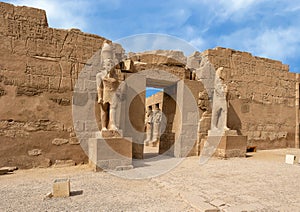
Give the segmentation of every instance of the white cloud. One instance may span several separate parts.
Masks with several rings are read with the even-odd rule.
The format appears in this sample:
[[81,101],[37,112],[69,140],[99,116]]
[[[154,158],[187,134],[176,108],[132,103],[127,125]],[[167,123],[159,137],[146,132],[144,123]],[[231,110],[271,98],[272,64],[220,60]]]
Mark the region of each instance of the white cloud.
[[245,9],[250,8],[253,4],[257,2],[257,0],[222,0],[220,1],[219,2],[220,6],[223,6],[225,13],[229,15],[235,12],[238,12]]
[[297,27],[290,26],[286,28],[282,28],[266,29],[262,30],[253,28],[248,28],[237,31],[231,34],[226,36],[222,36],[219,40],[219,44],[218,45],[250,52],[258,56],[270,58],[278,60],[285,61],[289,58],[295,57],[297,52],[300,47],[300,40],[297,38],[300,33],[300,29]]
[[42,9],[46,10],[48,20],[48,24],[52,27],[69,29],[67,28],[78,28],[82,30],[85,30],[87,26],[87,20],[86,15],[88,11],[89,5],[89,1],[84,1],[82,0],[74,2],[75,1],[62,1],[54,0],[50,1],[30,0],[14,0],[9,2],[18,5],[23,6],[23,5]]
[[122,38],[118,40],[114,41],[115,42],[120,43],[126,51],[127,52],[142,52],[152,50],[156,50],[160,49],[165,50],[176,50],[183,51],[185,55],[189,55],[193,52],[198,50],[192,45],[188,42],[179,38],[172,36],[164,34],[151,33],[147,33],[145,34],[139,34],[128,37]]
[[210,16],[211,16],[210,21],[210,23],[217,22],[224,22],[228,20],[229,19],[234,19],[237,21],[242,21],[243,18],[247,18],[247,11],[251,10],[255,5],[260,4],[264,2],[264,0],[256,1],[258,0],[204,0],[205,6],[206,6]]
[[255,47],[258,54],[263,56],[277,59],[281,60],[285,60],[289,57],[294,57],[300,46],[299,47],[300,41],[298,35],[300,34],[300,30],[299,28],[289,27],[290,28],[280,29],[282,28],[277,29],[273,29],[264,31],[262,34],[257,36],[254,42],[258,44]]
[[206,43],[204,39],[199,36],[195,38],[191,40],[190,40],[189,44],[193,46],[200,51],[202,51],[206,49],[206,45],[205,45]]

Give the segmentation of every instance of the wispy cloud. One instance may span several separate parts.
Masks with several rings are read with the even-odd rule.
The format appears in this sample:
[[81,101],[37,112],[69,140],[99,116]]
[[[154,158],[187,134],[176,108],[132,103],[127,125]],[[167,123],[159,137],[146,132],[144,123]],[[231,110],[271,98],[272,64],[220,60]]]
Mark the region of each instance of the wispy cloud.
[[75,3],[72,1],[62,1],[54,0],[50,1],[32,0],[11,0],[10,3],[17,5],[24,5],[38,8],[46,10],[49,26],[57,28],[78,28],[83,30],[87,30],[87,22],[88,8],[91,6],[88,1],[80,0]]
[[176,50],[183,51],[185,55],[189,55],[198,49],[195,46],[188,42],[182,39],[176,37],[163,34],[151,33],[147,33],[145,34],[141,34],[127,37],[114,41],[118,43],[119,43],[129,52],[142,52],[152,50],[156,50],[160,49],[165,50]]
[[285,28],[263,29],[248,28],[237,31],[229,35],[223,36],[219,39],[219,45],[237,49],[244,51],[248,51],[258,56],[266,57],[274,59],[281,60],[287,62],[288,58],[292,58],[298,56],[296,53],[300,47],[300,41],[297,35],[300,35],[300,29],[297,27],[289,27]]
[[[223,46],[253,53],[254,55],[267,57],[280,60],[289,64],[300,54],[300,45],[298,37],[300,30],[300,1],[248,0],[188,0],[184,1],[178,0],[157,0],[138,2],[135,0],[89,0],[91,1],[79,0],[74,1],[68,0],[63,1],[55,0],[48,1],[38,0],[3,0],[18,5],[26,5],[45,9],[47,13],[49,26],[59,28],[79,28],[84,31],[100,35],[113,40],[140,33],[163,33],[172,35],[185,40],[192,46],[199,50],[203,50],[217,46]],[[144,39],[147,45],[142,44],[142,40],[138,41],[130,40],[131,49],[139,50],[143,50],[151,48],[165,48],[183,49],[177,42],[169,42],[162,39],[149,41],[149,37]],[[293,62],[299,66],[299,62]]]

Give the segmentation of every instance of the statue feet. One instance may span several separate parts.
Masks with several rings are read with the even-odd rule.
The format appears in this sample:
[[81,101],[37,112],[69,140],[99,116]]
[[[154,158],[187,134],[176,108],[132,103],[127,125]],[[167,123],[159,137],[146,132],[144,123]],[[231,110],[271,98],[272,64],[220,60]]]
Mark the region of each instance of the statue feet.
[[113,124],[112,124],[109,129],[114,131],[118,131],[118,128]]
[[104,127],[100,130],[103,131],[107,131],[109,130],[105,127]]

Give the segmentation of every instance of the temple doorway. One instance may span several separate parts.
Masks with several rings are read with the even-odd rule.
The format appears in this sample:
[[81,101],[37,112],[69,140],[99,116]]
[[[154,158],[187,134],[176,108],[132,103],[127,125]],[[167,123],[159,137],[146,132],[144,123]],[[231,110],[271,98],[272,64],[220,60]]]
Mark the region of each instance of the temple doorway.
[[147,80],[145,107],[145,129],[144,152],[144,159],[146,159],[158,156],[160,154],[166,154],[170,156],[174,156],[174,147],[176,126],[178,125],[179,121],[177,116],[178,110],[176,110],[176,83],[164,81],[164,82],[159,81],[155,80],[156,81],[151,80]]

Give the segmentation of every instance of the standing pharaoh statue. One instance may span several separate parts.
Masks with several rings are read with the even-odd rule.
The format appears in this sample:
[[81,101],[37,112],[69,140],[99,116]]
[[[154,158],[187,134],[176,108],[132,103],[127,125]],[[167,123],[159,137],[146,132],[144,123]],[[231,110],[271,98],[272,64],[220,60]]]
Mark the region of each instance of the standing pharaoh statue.
[[159,106],[158,102],[156,105],[155,103],[155,107],[153,113],[153,140],[151,141],[155,142],[159,141],[160,133],[160,127],[162,119],[162,113],[159,107]]
[[228,90],[227,85],[223,82],[224,80],[224,71],[223,67],[217,68],[215,82],[214,96],[214,100],[212,114],[212,130],[217,131],[224,132],[230,129],[227,126],[228,101],[227,102],[228,94]]
[[152,141],[153,133],[153,115],[152,106],[148,106],[148,108],[146,114],[145,122],[146,134],[146,138],[145,142],[148,143],[146,142]]
[[98,104],[100,105],[101,117],[101,131],[112,130],[119,130],[116,126],[116,119],[117,97],[117,90],[120,84],[118,78],[116,71],[114,67],[113,57],[113,53],[112,44],[104,43],[101,51],[101,55],[102,71],[96,75],[97,86],[98,98]]

